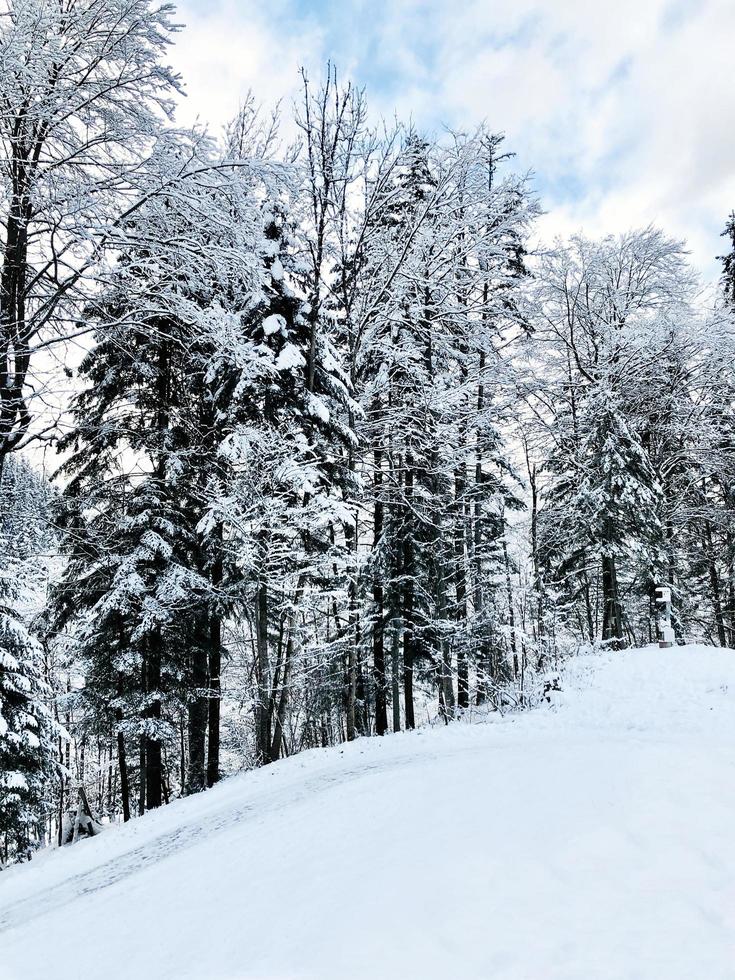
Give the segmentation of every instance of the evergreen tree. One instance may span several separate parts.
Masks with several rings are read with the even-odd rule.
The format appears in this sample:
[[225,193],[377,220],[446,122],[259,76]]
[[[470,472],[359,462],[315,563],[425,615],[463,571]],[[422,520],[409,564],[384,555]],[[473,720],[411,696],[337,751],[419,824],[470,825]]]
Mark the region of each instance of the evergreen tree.
[[[117,727],[136,709],[140,742],[139,806],[158,807],[165,791],[161,766],[162,745],[174,737],[173,720],[182,705],[187,706],[189,737],[188,789],[197,790],[205,785],[204,741],[207,727],[207,659],[210,582],[197,528],[202,511],[200,463],[212,459],[203,452],[201,410],[210,350],[201,320],[207,316],[204,304],[217,285],[215,258],[206,268],[200,261],[207,237],[197,233],[200,207],[210,194],[208,188],[194,192],[187,208],[156,200],[130,230],[130,246],[112,272],[108,288],[85,314],[94,325],[96,343],[79,369],[88,386],[75,400],[75,426],[60,444],[70,455],[61,468],[69,479],[65,493],[69,510],[71,559],[59,593],[58,606],[76,616],[86,611],[89,636],[110,634],[104,646],[89,645],[92,656],[104,657],[110,648],[118,650],[117,667],[90,670],[90,677],[107,683],[99,694],[108,710],[120,714],[124,697],[129,700]],[[90,579],[90,557],[95,576]],[[182,250],[175,241],[188,243]]]
[[45,571],[43,557],[51,542],[48,521],[50,490],[22,459],[14,458],[5,465],[0,486],[0,854],[5,862],[26,857],[43,840],[43,820],[50,807],[51,794],[49,784],[57,769],[57,742],[62,733],[54,721],[51,706],[51,690],[45,676],[44,650],[34,630],[33,617],[45,599]]
[[[596,243],[577,238],[569,247],[547,257],[536,284],[541,301],[535,320],[538,332],[533,342],[548,364],[552,398],[540,390],[535,404],[546,425],[550,446],[545,463],[550,478],[539,515],[541,543],[549,575],[576,618],[580,631],[590,642],[599,637],[617,646],[635,637],[631,599],[643,595],[649,624],[652,618],[654,585],[668,580],[670,563],[665,556],[670,525],[666,488],[673,474],[672,457],[681,461],[681,446],[676,444],[675,421],[688,396],[686,387],[675,385],[675,368],[685,354],[679,338],[688,314],[687,303],[693,285],[684,265],[681,246],[652,229]],[[621,571],[626,573],[629,606],[623,609]],[[651,412],[652,400],[660,411],[655,419]],[[675,396],[667,392],[674,383]]]
[[723,267],[721,282],[723,295],[726,303],[731,309],[735,309],[735,211],[730,216],[722,234],[729,242],[730,250],[726,255],[719,257]]
[[283,725],[299,643],[298,618],[311,588],[322,586],[334,577],[334,563],[342,561],[330,531],[346,518],[343,490],[347,480],[340,458],[353,439],[348,424],[349,382],[325,328],[315,332],[304,301],[296,292],[299,271],[286,210],[276,199],[266,203],[263,213],[263,235],[260,251],[264,285],[236,325],[236,332],[219,338],[210,377],[222,434],[217,456],[225,461],[227,486],[216,478],[211,482],[206,527],[221,526],[252,596],[257,648],[256,752],[260,762],[270,762],[280,754]]

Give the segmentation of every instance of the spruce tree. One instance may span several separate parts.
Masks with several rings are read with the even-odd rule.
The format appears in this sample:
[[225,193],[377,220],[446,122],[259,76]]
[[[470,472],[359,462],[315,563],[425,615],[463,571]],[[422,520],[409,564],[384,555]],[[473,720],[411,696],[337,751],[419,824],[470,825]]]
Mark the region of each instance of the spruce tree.
[[87,320],[95,326],[95,343],[79,369],[87,387],[75,398],[73,427],[59,445],[70,456],[64,463],[70,560],[56,603],[73,618],[85,615],[84,631],[91,638],[98,632],[106,642],[86,644],[91,658],[106,658],[111,650],[117,651],[113,664],[99,664],[89,670],[90,678],[105,685],[99,692],[88,691],[118,715],[118,734],[136,713],[139,744],[139,807],[158,807],[165,793],[161,766],[162,744],[173,737],[173,715],[186,705],[191,743],[188,781],[192,790],[202,788],[205,780],[204,737],[206,730],[206,647],[205,630],[208,584],[197,548],[197,463],[200,446],[195,412],[204,374],[200,335],[193,331],[185,312],[196,306],[189,253],[152,255],[158,243],[190,231],[187,214],[177,216],[166,202],[156,202],[151,211],[140,216],[131,234],[136,243],[119,260],[105,291],[86,311]]
[[50,491],[21,458],[12,458],[6,463],[0,483],[0,856],[4,861],[24,859],[43,839],[43,820],[49,810],[51,797],[50,781],[57,771],[58,739],[63,734],[54,721],[51,708],[52,692],[45,675],[44,650],[34,628],[34,614],[45,600],[45,572],[42,555],[50,547],[49,518]]
[[719,257],[723,268],[721,279],[722,292],[726,303],[731,309],[735,310],[735,212],[732,212],[721,235],[728,240],[730,248],[727,254]]
[[270,762],[280,754],[285,713],[299,644],[298,612],[311,590],[334,576],[334,562],[343,563],[332,532],[347,516],[344,493],[348,478],[343,463],[345,448],[353,441],[349,426],[350,383],[323,324],[316,333],[304,301],[297,292],[300,274],[289,216],[277,199],[270,199],[263,208],[260,254],[263,287],[235,325],[233,332],[218,339],[210,376],[222,436],[218,449],[222,475],[211,480],[206,526],[223,528],[252,599],[256,632],[256,754],[260,762]]

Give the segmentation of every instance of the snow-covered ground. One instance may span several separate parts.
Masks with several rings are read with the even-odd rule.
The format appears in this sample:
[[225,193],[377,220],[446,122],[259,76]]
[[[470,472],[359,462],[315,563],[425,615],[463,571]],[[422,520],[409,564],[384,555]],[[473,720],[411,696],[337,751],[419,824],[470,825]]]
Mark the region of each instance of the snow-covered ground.
[[567,669],[555,706],[488,722],[359,741],[343,748],[311,752],[230,780],[207,793],[0,874],[0,977],[4,980],[222,980],[482,978],[486,980],[735,980],[735,652],[691,647],[670,651],[647,649],[580,659]]

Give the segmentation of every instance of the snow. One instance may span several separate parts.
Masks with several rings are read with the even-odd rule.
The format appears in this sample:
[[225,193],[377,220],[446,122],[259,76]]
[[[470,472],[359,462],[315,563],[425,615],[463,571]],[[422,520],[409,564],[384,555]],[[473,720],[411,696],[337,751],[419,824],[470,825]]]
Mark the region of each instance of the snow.
[[283,281],[285,273],[283,266],[279,258],[276,257],[273,261],[271,265],[270,271],[272,279],[277,282]]
[[272,314],[263,319],[263,331],[266,336],[281,332],[285,333],[286,323],[285,318],[279,314]]
[[296,346],[290,343],[286,343],[277,357],[275,364],[276,369],[280,371],[291,370],[297,368],[302,367],[306,362],[302,354]]
[[0,874],[0,977],[4,980],[67,980],[104,975],[107,980],[268,980],[352,978],[482,978],[486,980],[733,980],[735,974],[735,652],[698,647],[630,651],[579,658],[564,671],[552,704],[529,712],[353,743],[340,748],[303,753],[268,768],[232,778],[211,791]]
[[0,778],[0,785],[7,789],[13,789],[28,790],[28,783],[25,777],[21,772],[11,772],[3,774]]
[[324,422],[328,422],[330,418],[329,410],[322,400],[317,396],[312,393],[308,393],[307,407],[310,414],[315,417]]

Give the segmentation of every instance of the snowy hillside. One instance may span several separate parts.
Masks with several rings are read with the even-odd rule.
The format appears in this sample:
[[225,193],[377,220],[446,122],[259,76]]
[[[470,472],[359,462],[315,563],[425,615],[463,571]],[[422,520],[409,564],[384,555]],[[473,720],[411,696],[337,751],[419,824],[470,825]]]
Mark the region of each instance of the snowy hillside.
[[735,964],[735,653],[689,646],[676,651],[642,650],[579,660],[568,670],[555,706],[482,724],[402,734],[304,754],[228,781],[205,794],[176,803],[139,821],[0,874],[0,977],[4,980],[97,980],[217,980],[309,978],[444,978],[638,980],[733,980]]

